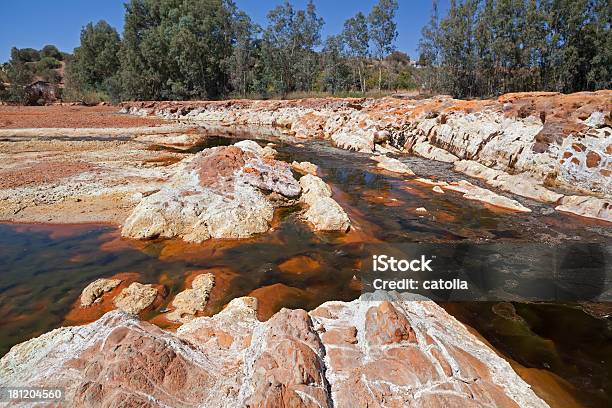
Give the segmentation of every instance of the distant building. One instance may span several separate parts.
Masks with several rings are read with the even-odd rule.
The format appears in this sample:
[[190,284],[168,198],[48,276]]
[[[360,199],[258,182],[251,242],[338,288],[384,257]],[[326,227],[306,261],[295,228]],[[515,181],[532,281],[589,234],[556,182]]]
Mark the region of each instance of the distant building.
[[59,99],[59,94],[57,85],[51,83],[46,81],[39,80],[30,84],[25,87],[25,105],[44,105],[52,103]]

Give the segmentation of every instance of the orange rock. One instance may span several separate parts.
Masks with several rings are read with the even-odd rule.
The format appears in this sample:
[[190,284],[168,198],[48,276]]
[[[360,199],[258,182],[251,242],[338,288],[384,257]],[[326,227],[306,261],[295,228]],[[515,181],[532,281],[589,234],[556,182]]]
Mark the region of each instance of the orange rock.
[[64,318],[65,324],[70,325],[79,325],[95,321],[105,313],[114,309],[113,299],[125,288],[137,280],[140,274],[135,272],[124,272],[113,275],[108,279],[120,279],[121,283],[110,291],[103,294],[100,301],[94,303],[90,306],[82,307],[80,302],[80,298],[77,299],[68,313]]

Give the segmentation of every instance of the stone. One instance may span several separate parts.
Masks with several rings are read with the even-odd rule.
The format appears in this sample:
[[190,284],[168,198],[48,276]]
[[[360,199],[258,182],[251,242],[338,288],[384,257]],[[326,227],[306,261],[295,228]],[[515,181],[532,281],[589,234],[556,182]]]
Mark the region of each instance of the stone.
[[397,159],[391,158],[387,156],[372,156],[371,159],[378,162],[377,167],[382,169],[388,171],[399,174],[412,176],[414,173],[408,166]]
[[308,210],[304,214],[304,219],[313,225],[315,230],[320,231],[338,231],[347,232],[351,224],[347,214],[337,202],[330,197],[322,197],[313,204],[309,206]]
[[519,212],[531,212],[531,209],[527,208],[517,201],[497,194],[489,190],[476,186],[465,180],[461,180],[458,182],[453,182],[446,186],[442,186],[443,189],[462,193],[464,198],[471,200],[479,201],[488,204],[504,209]]
[[423,207],[420,207],[415,210],[418,213],[424,214],[428,213],[428,210],[427,209]]
[[309,162],[305,161],[301,162],[293,161],[291,165],[292,169],[296,171],[305,175],[309,174],[312,175],[317,175],[318,170],[318,166]]
[[131,314],[138,314],[152,305],[158,295],[158,291],[150,284],[143,284],[135,282],[121,291],[119,295],[114,300],[114,304],[118,309]]
[[444,192],[440,186],[434,186],[432,189],[432,191],[437,193],[440,194],[444,194]]
[[82,292],[80,298],[82,308],[83,307],[89,306],[96,302],[100,300],[101,296],[105,293],[110,291],[119,285],[123,281],[120,279],[109,279],[101,278],[94,281],[87,286]]
[[302,193],[301,200],[308,207],[303,214],[303,219],[312,225],[314,230],[319,231],[338,231],[347,232],[351,224],[347,214],[337,202],[331,197],[332,193],[331,188],[319,177],[308,174],[300,178],[299,182],[302,188]]
[[565,196],[561,201],[559,206],[555,207],[555,210],[563,212],[604,221],[612,222],[612,205],[610,200],[602,198],[583,196]]
[[184,290],[176,295],[171,304],[174,310],[166,314],[166,318],[171,321],[185,323],[193,319],[197,313],[203,311],[209,298],[210,293],[213,288],[215,281],[213,273],[205,273],[196,276],[192,282],[192,288]]
[[233,299],[220,313],[209,317],[198,317],[178,328],[175,333],[163,330],[122,311],[110,311],[92,324],[60,328],[13,347],[0,361],[0,386],[61,387],[65,389],[65,404],[69,406],[175,406],[188,407],[211,406],[243,407],[247,406],[326,407],[380,406],[409,407],[483,406],[544,408],[548,407],[515,372],[510,365],[434,302],[418,295],[377,292],[351,302],[328,301],[312,311],[282,309],[265,322],[257,321],[258,301],[251,297]]
[[[121,232],[123,236],[137,239],[166,238],[178,237],[190,242],[201,242],[210,238],[246,238],[268,230],[276,207],[290,204],[292,199],[297,198],[301,191],[300,183],[294,179],[288,164],[262,155],[264,150],[256,142],[244,140],[234,145],[206,149],[178,164],[179,170],[161,190],[142,199],[125,222]],[[272,194],[276,194],[275,199],[271,199]]]
[[306,175],[301,177],[299,181],[302,191],[301,201],[309,205],[311,205],[321,198],[327,197],[331,197],[332,193],[331,188],[320,178],[316,176],[312,175]]

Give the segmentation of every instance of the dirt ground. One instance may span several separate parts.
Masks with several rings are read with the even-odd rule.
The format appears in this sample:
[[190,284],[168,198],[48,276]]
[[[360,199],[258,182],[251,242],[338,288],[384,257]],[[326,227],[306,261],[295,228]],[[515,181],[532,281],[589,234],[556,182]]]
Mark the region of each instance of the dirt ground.
[[124,127],[157,126],[168,122],[157,118],[132,116],[118,113],[119,108],[115,106],[96,106],[92,107],[80,106],[0,106],[0,128],[102,128],[106,127],[113,128]]

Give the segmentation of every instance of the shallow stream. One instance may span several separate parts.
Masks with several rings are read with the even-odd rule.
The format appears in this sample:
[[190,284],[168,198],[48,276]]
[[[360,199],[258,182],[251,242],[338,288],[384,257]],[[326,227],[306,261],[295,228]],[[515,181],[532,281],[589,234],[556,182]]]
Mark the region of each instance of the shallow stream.
[[[367,155],[337,149],[322,141],[299,141],[303,146],[275,140],[280,160],[310,161],[320,166],[324,180],[333,185],[334,197],[345,209],[357,228],[349,234],[315,234],[299,220],[296,207],[279,210],[271,232],[243,241],[209,241],[197,246],[175,241],[130,242],[119,238],[117,227],[102,225],[46,225],[0,224],[0,356],[13,345],[70,322],[65,319],[84,287],[93,280],[123,272],[137,272],[142,283],[163,283],[169,290],[168,300],[181,290],[188,272],[211,268],[222,268],[227,271],[223,296],[213,299],[206,313],[215,313],[233,298],[255,292],[268,299],[262,313],[268,315],[283,307],[311,309],[328,300],[353,300],[360,295],[360,287],[357,281],[364,243],[504,243],[529,242],[553,245],[564,242],[597,243],[608,248],[612,240],[612,229],[602,224],[548,211],[547,207],[528,200],[518,199],[534,210],[531,214],[510,213],[467,200],[455,193],[435,194],[431,187],[377,170]],[[578,304],[456,302],[442,305],[454,316],[472,327],[501,353],[524,367],[545,370],[563,379],[558,382],[584,406],[605,407],[612,402],[612,320],[608,317],[595,317]],[[467,178],[452,171],[449,165],[411,157],[401,157],[419,176],[449,181]],[[211,137],[188,152],[235,141],[226,137]],[[419,207],[428,208],[425,216],[415,211]],[[152,317],[164,308],[165,304],[145,317]]]

